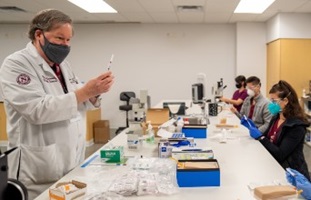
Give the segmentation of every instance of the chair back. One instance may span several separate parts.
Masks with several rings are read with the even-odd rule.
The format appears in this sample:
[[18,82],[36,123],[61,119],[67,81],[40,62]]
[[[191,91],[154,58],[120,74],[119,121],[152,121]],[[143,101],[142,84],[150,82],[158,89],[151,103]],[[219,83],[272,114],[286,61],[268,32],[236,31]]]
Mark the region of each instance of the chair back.
[[122,101],[126,101],[128,103],[130,100],[130,98],[135,98],[136,96],[134,92],[130,91],[125,91],[127,92],[121,92],[120,95],[120,100]]

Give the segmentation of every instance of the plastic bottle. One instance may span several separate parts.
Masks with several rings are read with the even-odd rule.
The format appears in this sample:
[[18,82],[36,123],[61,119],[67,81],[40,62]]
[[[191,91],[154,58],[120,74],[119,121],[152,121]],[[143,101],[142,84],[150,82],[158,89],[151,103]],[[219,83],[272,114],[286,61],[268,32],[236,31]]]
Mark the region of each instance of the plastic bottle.
[[154,143],[154,133],[153,128],[150,121],[146,122],[148,123],[147,130],[147,137],[146,142],[152,144]]
[[184,124],[183,119],[179,117],[177,121],[177,125],[176,130],[177,133],[181,133],[182,131],[183,126]]

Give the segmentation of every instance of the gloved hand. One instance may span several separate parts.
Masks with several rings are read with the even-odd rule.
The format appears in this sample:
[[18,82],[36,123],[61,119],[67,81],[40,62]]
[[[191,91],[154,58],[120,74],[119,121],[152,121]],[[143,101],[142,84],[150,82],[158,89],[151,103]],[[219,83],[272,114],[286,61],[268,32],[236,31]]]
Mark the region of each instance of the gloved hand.
[[288,182],[292,185],[296,187],[296,181],[294,177],[295,176],[292,176],[287,170],[286,172],[286,178]]
[[290,183],[297,188],[298,191],[301,190],[303,191],[301,195],[305,198],[309,200],[311,199],[311,184],[304,175],[303,175],[299,172],[293,169],[288,169],[292,172],[290,174],[287,170],[286,173],[286,177],[289,183]]
[[311,200],[311,183],[305,178],[302,180],[296,180],[297,186],[295,187],[299,190],[303,190],[302,191],[301,195],[306,199],[309,200]]
[[249,129],[250,135],[252,138],[257,139],[262,136],[262,133],[255,127],[250,127]]
[[256,126],[252,120],[246,117],[245,118],[245,114],[241,119],[240,123],[247,128],[250,129],[250,127],[256,128]]

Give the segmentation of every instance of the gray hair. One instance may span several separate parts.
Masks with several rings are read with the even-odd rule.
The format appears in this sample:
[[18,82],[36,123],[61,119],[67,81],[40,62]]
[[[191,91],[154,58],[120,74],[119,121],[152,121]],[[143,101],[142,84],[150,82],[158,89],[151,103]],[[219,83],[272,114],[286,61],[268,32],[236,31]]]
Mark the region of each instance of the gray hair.
[[53,9],[45,9],[47,10],[43,10],[36,14],[36,15],[32,20],[29,26],[28,36],[33,42],[35,38],[35,32],[36,30],[49,31],[54,29],[62,25],[67,23],[72,24],[72,19],[67,15],[60,11]]

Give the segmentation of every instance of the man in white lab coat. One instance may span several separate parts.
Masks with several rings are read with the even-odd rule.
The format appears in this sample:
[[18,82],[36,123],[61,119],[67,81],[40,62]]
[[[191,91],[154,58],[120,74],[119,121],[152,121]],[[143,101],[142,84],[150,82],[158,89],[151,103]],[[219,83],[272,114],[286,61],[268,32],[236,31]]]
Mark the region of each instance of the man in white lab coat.
[[83,121],[81,117],[83,112],[96,106],[100,106],[99,95],[108,91],[113,83],[114,76],[109,72],[104,73],[82,85],[71,69],[68,63],[64,60],[70,51],[70,40],[73,35],[72,21],[69,16],[57,10],[50,9],[39,12],[31,22],[28,35],[31,40],[24,49],[16,52],[6,58],[0,69],[1,94],[3,98],[7,117],[7,128],[9,148],[18,147],[9,157],[9,177],[17,179],[26,186],[29,194],[29,199],[33,199],[84,160],[85,142],[85,134],[83,130]]

